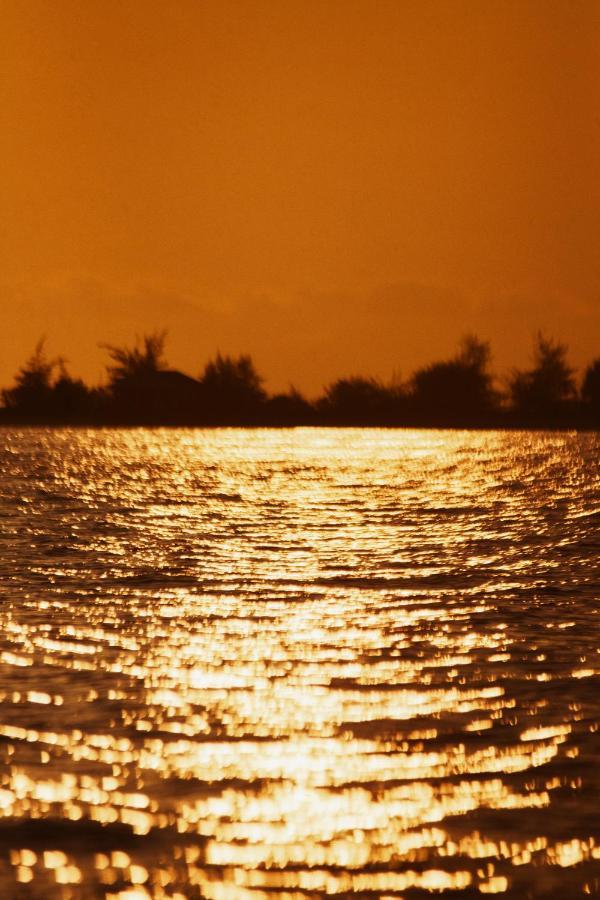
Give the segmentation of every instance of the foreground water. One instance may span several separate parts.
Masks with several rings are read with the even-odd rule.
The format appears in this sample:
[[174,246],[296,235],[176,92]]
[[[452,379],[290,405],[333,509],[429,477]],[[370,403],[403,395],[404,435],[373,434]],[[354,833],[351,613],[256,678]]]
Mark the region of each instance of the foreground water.
[[303,900],[328,896],[365,898],[474,897],[495,892],[511,898],[600,896],[600,618],[600,439],[597,435],[343,430],[241,431],[85,431],[3,430],[0,434],[0,898],[218,898],[224,900]]

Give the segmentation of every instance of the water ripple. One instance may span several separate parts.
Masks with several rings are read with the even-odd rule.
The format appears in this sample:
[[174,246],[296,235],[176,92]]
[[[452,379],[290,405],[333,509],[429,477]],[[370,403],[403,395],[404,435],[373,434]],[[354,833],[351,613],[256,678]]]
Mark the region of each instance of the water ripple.
[[1,898],[282,900],[330,897],[377,898],[474,897],[493,892],[513,899],[600,896],[599,743],[600,439],[595,435],[363,430],[81,430],[7,429],[0,433],[0,894]]

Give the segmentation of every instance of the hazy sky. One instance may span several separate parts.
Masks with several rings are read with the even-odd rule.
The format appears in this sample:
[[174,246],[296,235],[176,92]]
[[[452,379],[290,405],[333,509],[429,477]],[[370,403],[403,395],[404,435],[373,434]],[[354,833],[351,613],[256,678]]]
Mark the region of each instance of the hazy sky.
[[453,351],[457,337],[470,328],[492,341],[498,368],[525,362],[537,326],[567,341],[579,366],[600,352],[600,8],[599,0],[269,0],[2,0],[0,124],[2,221],[0,236],[0,383],[5,384],[42,332],[50,351],[67,355],[74,372],[99,380],[104,357],[96,342],[128,340],[156,326],[170,327],[170,361],[196,374],[211,353],[249,351],[273,388],[292,382],[312,393],[333,376],[361,372],[386,378]]

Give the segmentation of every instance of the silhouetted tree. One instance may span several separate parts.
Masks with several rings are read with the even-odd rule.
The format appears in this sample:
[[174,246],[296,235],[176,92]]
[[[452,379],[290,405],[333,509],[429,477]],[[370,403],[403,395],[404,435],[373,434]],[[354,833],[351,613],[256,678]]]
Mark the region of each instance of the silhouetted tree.
[[291,426],[313,424],[316,420],[315,408],[305,399],[299,391],[292,387],[287,393],[280,393],[269,398],[265,404],[264,411],[267,424],[282,426]]
[[49,360],[45,352],[45,339],[41,338],[32,354],[16,374],[14,387],[3,391],[3,400],[6,407],[21,414],[27,414],[36,417],[43,417],[48,414],[51,403],[54,373],[62,361],[58,358]]
[[98,415],[100,411],[101,396],[98,391],[90,390],[81,379],[74,378],[67,372],[64,362],[59,360],[59,375],[52,388],[50,403],[53,414],[59,421],[70,422],[89,421]]
[[211,424],[230,423],[248,424],[256,420],[260,409],[266,400],[266,394],[262,386],[262,379],[257,372],[250,356],[242,355],[236,358],[217,354],[214,360],[208,361],[200,380],[205,415]]
[[380,424],[390,417],[393,401],[393,390],[385,387],[375,379],[354,376],[337,380],[328,386],[325,390],[324,396],[318,401],[318,409],[326,420],[338,424]]
[[92,413],[92,399],[94,395],[81,380],[72,378],[67,371],[64,360],[59,357],[51,359],[47,357],[44,347],[44,339],[40,339],[32,355],[19,370],[15,378],[15,386],[8,390],[3,391],[3,398],[6,408],[19,419],[23,421],[73,423],[89,419]]
[[197,381],[182,373],[167,369],[165,354],[166,331],[159,331],[142,336],[132,348],[104,344],[112,361],[107,367],[109,378],[109,392],[108,415],[120,422],[131,424],[187,424],[193,422],[197,414],[199,398],[199,385]]
[[410,384],[413,415],[418,422],[454,425],[470,424],[479,425],[485,424],[498,408],[498,395],[493,386],[493,380],[488,368],[490,359],[489,345],[468,334],[461,342],[458,354],[452,359],[431,364],[417,371],[414,375]]
[[111,388],[122,382],[166,369],[166,362],[164,356],[164,350],[166,339],[166,331],[162,330],[146,335],[136,341],[134,347],[121,347],[109,344],[103,344],[114,364],[107,366]]
[[575,399],[576,393],[573,369],[566,362],[567,346],[545,337],[541,332],[537,335],[534,350],[534,367],[527,371],[515,370],[509,382],[509,388],[512,406],[517,415],[531,422],[559,422]]
[[592,416],[593,420],[600,422],[600,358],[598,358],[588,367],[585,373],[582,386],[582,398]]

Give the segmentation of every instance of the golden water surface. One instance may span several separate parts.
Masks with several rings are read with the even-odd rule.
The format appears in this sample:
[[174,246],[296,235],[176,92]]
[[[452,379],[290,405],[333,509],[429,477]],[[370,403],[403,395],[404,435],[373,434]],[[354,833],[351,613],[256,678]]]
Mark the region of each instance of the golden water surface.
[[600,617],[600,438],[595,435],[363,430],[22,430],[0,431],[0,898],[298,900],[331,897],[373,898],[470,897],[497,893],[512,898],[600,896]]

